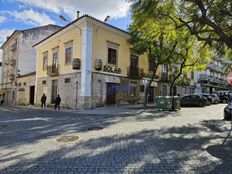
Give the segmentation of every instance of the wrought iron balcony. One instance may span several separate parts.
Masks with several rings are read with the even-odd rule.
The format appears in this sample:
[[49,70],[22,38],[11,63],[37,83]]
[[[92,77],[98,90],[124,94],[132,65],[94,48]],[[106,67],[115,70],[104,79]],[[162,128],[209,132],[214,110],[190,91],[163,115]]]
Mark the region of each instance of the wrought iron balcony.
[[59,74],[59,66],[57,65],[49,65],[51,66],[47,66],[47,75],[50,76],[58,76]]
[[134,79],[139,79],[143,78],[144,74],[144,72],[142,68],[135,67],[131,66],[129,66],[128,69],[128,77]]
[[204,74],[200,74],[198,81],[198,82],[203,83],[208,83],[213,84],[217,85],[215,84],[222,85],[227,85],[227,84],[226,80],[222,79],[223,78],[219,78],[212,76],[211,76]]
[[207,68],[211,69],[220,73],[223,73],[224,72],[223,68],[213,63],[208,63],[207,66]]

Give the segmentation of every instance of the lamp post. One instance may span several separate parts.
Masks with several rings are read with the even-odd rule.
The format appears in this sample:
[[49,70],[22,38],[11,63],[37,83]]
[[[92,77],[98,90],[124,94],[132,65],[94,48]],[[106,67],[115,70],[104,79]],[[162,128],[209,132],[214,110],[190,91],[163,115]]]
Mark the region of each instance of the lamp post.
[[144,107],[146,107],[147,102],[148,98],[147,91],[147,86],[149,82],[149,80],[147,79],[143,79],[142,82],[144,86],[144,95],[145,93],[144,100]]

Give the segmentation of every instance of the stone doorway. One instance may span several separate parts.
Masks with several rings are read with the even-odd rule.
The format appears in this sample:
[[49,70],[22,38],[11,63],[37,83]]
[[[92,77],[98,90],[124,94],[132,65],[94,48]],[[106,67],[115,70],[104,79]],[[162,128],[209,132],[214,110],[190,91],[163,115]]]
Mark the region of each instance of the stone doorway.
[[107,87],[106,92],[106,104],[108,105],[112,105],[116,104],[116,90],[117,84],[115,83],[106,83],[106,89]]

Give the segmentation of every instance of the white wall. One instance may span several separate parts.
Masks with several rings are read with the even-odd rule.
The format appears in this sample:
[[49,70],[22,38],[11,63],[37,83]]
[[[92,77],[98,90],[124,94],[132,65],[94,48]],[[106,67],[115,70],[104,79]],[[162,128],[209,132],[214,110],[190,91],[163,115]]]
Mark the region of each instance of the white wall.
[[[2,66],[0,66],[0,84],[2,84]],[[0,87],[1,89],[1,85]]]
[[19,49],[17,61],[20,75],[24,75],[31,72],[36,71],[36,49],[32,46],[34,45],[45,38],[53,33],[59,29],[58,27],[44,26],[46,27],[42,27],[34,29],[23,31],[20,35],[18,41],[18,51]]

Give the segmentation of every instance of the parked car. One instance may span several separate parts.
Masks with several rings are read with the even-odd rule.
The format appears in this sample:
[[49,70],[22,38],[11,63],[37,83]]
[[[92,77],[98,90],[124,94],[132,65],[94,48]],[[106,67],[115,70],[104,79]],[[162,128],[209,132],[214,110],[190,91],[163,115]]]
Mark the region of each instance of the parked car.
[[202,94],[202,96],[206,98],[208,102],[206,103],[209,105],[213,103],[214,103],[214,101],[212,97],[208,94]]
[[208,100],[210,104],[214,103],[214,98],[209,94],[202,94],[206,99],[207,97],[207,101]]
[[220,102],[220,99],[218,95],[216,94],[208,94],[213,98],[214,102],[212,102],[216,104]]
[[227,120],[231,120],[231,116],[232,110],[230,112],[230,107],[232,107],[232,103],[230,102],[224,109],[224,119]]
[[219,96],[220,102],[221,103],[227,103],[231,100],[229,100],[229,96],[227,95],[221,94],[217,95]]
[[208,101],[207,100],[204,96],[200,95],[186,95],[182,97],[181,100],[181,106],[199,106],[201,107],[206,106]]

